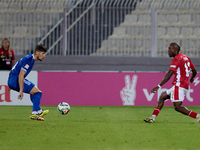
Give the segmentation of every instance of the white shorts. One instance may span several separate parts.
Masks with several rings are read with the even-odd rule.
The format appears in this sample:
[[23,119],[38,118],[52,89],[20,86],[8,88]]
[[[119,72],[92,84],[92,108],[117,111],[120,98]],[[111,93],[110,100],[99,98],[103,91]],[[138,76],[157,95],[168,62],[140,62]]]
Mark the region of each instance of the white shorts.
[[184,88],[176,86],[171,86],[173,87],[166,91],[167,93],[167,95],[169,95],[172,102],[179,102],[184,100],[184,97],[188,90]]

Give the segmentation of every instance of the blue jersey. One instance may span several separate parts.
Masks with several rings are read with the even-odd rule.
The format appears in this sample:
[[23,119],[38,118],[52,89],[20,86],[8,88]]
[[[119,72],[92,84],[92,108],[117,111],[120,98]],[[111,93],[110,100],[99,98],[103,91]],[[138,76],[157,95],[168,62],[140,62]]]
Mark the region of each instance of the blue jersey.
[[10,74],[10,76],[18,78],[20,71],[22,70],[26,72],[25,77],[29,74],[32,69],[33,66],[35,62],[33,54],[30,54],[26,56],[19,60],[12,68]]

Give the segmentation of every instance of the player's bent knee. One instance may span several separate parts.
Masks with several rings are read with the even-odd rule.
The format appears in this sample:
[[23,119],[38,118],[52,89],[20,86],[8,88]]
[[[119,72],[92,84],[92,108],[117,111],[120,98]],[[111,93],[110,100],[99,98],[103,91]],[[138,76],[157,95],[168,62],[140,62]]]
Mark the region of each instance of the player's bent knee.
[[174,104],[174,109],[179,112],[180,112],[182,107],[181,106],[182,102],[176,102],[172,103]]
[[34,87],[33,88],[30,92],[31,95],[33,95],[38,92],[42,93],[41,89],[40,91],[36,86]]
[[179,112],[180,110],[180,106],[178,105],[174,105],[174,109]]
[[179,111],[179,107],[175,106],[174,105],[174,109],[177,111]]

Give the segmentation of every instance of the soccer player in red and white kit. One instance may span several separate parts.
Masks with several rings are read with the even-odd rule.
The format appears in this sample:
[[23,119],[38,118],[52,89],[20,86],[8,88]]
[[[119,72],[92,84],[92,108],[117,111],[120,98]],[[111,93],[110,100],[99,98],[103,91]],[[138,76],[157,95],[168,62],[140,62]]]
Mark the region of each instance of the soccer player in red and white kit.
[[181,53],[178,52],[180,52],[180,48],[179,44],[175,43],[171,43],[169,47],[168,52],[169,57],[174,57],[171,62],[169,70],[167,74],[165,75],[163,79],[158,86],[152,89],[150,93],[154,93],[171,78],[171,77],[174,73],[174,80],[172,84],[172,88],[164,92],[160,95],[159,100],[156,107],[153,112],[152,116],[148,118],[144,119],[145,122],[152,123],[156,120],[155,119],[164,105],[164,101],[170,98],[174,105],[174,109],[179,112],[181,113],[189,116],[195,118],[197,123],[200,123],[200,115],[195,112],[191,110],[189,110],[185,107],[181,106],[184,99],[184,97],[188,89],[189,85],[188,81],[189,77],[190,70],[192,70],[192,77],[191,75],[190,80],[191,84],[194,80],[195,75],[196,77],[197,72],[189,57]]

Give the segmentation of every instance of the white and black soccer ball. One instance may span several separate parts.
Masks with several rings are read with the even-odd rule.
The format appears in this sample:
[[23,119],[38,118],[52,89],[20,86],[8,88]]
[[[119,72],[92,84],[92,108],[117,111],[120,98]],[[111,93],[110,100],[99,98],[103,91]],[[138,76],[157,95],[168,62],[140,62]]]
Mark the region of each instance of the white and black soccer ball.
[[60,113],[64,115],[68,113],[70,110],[70,105],[69,104],[65,102],[61,102],[61,104],[60,102],[57,108],[59,112]]

